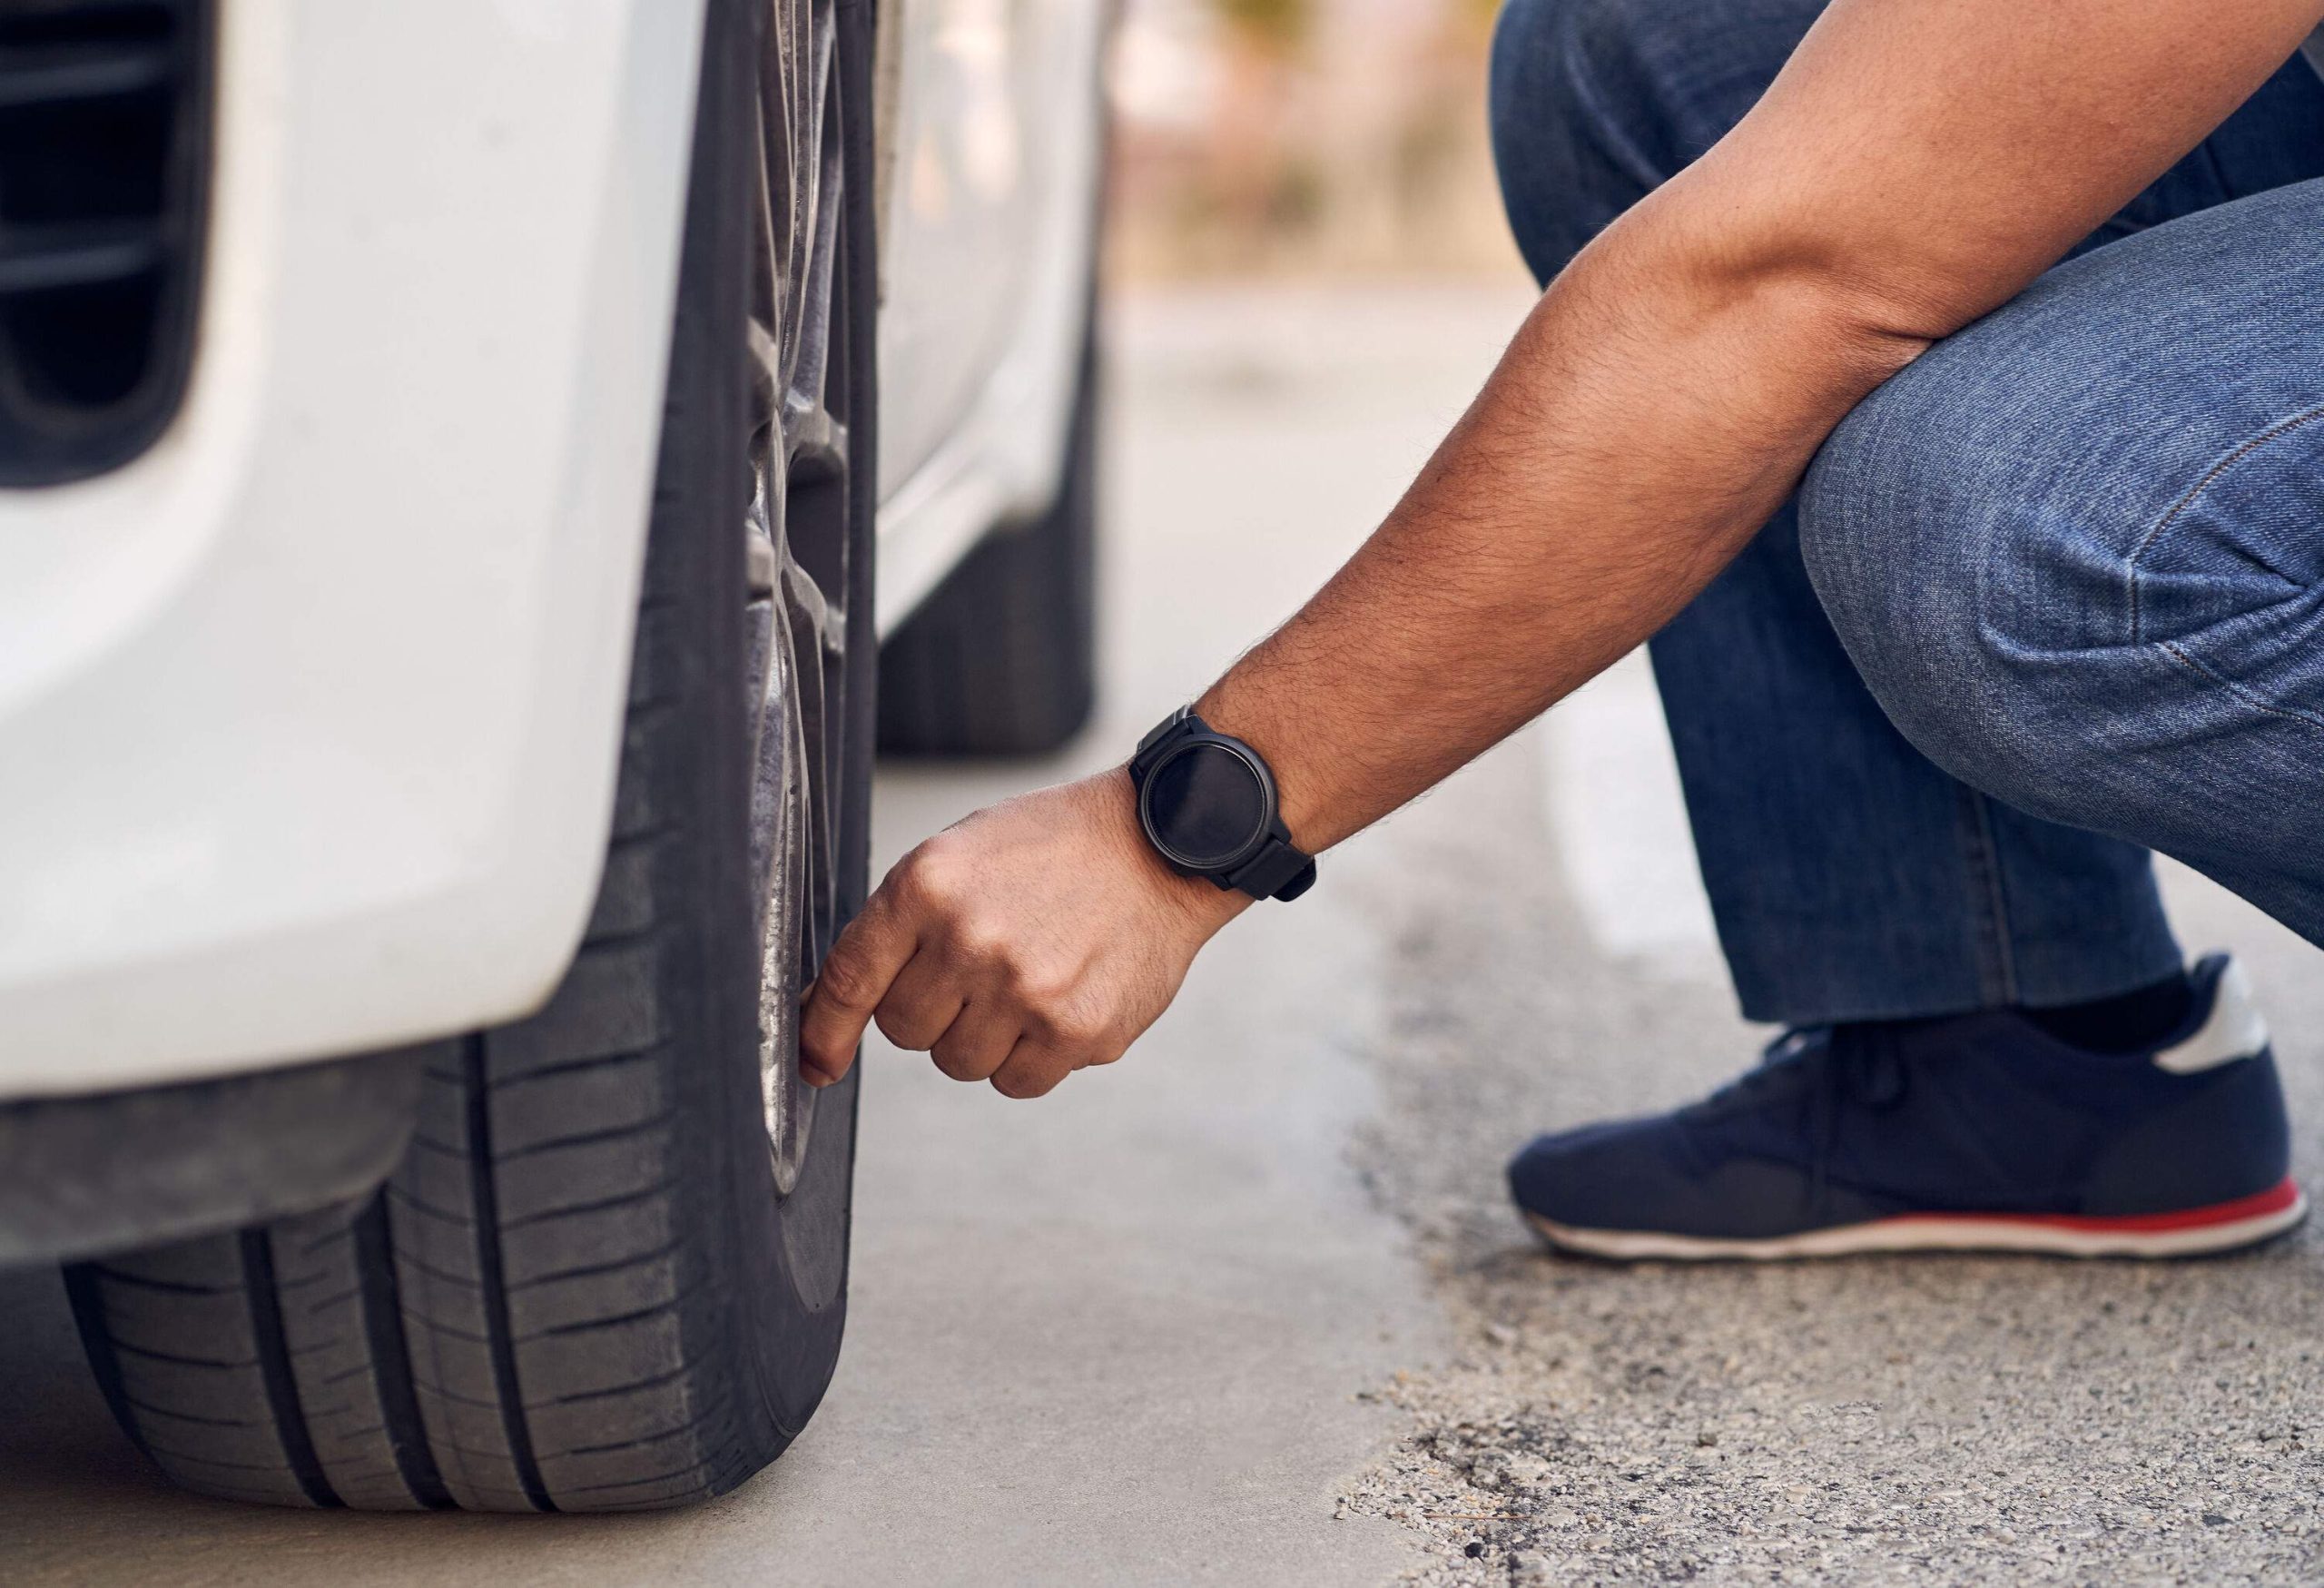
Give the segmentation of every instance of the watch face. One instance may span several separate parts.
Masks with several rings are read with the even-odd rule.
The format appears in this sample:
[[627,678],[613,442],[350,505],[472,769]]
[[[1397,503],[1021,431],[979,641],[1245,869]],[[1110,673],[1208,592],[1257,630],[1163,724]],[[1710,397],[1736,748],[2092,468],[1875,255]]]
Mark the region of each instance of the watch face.
[[1265,786],[1256,767],[1227,746],[1197,741],[1177,751],[1147,775],[1141,800],[1150,835],[1168,857],[1194,870],[1206,871],[1220,869],[1244,857],[1263,837],[1267,818]]

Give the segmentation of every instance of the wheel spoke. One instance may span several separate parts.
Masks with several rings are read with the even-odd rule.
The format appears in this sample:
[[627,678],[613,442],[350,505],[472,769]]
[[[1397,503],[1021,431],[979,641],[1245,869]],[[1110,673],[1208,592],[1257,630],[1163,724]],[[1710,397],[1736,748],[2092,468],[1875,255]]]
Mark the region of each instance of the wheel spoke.
[[828,684],[836,668],[825,665],[834,658],[827,642],[829,609],[812,581],[793,562],[784,568],[784,626],[791,645],[796,693],[794,747],[799,757],[807,825],[802,836],[809,857],[803,870],[809,905],[803,922],[806,934],[802,955],[805,966],[817,965],[829,944],[825,938],[835,910],[836,844],[831,748],[827,725],[831,703]]
[[831,36],[822,30],[808,54],[806,75],[813,80],[811,101],[801,108],[802,126],[812,131],[812,161],[807,166],[809,197],[793,208],[796,225],[789,258],[791,328],[781,415],[785,449],[795,459],[803,451],[832,449],[844,431],[832,418],[830,380],[842,189],[839,133],[829,113],[837,107],[826,95],[832,65]]
[[782,449],[773,446],[781,426],[772,420],[785,378],[782,367],[782,350],[773,327],[753,317],[746,324],[747,373],[751,387],[749,397],[754,424],[750,444],[750,459],[754,474],[764,475],[783,462]]
[[849,628],[846,598],[852,508],[843,179],[834,0],[772,0],[760,74],[753,265],[744,353],[751,400],[750,496],[745,529],[753,740],[752,849],[761,889],[761,1060],[767,1123],[779,1190],[788,1192],[803,1154],[814,1097],[797,1079],[797,1001],[834,936],[839,914]]

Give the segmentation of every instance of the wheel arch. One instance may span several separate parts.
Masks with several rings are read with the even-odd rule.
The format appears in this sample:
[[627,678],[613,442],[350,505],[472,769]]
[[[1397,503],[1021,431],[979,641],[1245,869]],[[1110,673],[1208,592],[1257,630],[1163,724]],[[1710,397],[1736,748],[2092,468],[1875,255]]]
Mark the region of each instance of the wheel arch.
[[158,1085],[394,1044],[523,1013],[551,990],[584,930],[608,826],[658,425],[704,15],[701,0],[550,8],[418,0],[312,19],[288,8],[239,7],[221,30],[215,198],[198,359],[179,422],[135,463],[92,481],[0,498],[0,1099]]

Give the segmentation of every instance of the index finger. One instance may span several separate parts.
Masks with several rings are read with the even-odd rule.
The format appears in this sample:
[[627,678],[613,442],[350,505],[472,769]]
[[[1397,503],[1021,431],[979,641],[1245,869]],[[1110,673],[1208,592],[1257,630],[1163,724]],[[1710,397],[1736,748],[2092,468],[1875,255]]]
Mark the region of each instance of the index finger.
[[832,947],[807,996],[800,1024],[800,1060],[803,1078],[812,1086],[829,1086],[843,1077],[852,1064],[865,1029],[892,981],[917,949],[917,931],[894,906],[885,888],[876,893]]

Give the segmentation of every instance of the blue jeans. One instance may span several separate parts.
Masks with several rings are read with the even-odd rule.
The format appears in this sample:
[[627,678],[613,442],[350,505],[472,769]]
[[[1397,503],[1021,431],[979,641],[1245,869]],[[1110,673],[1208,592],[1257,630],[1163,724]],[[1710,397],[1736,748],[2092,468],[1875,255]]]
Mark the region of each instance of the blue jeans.
[[[1650,646],[1707,885],[1745,1014],[1796,1025],[2079,1002],[2157,981],[2182,963],[2156,892],[2149,850],[2171,853],[2324,942],[2324,89],[2296,58],[2206,142],[2021,297],[1936,347],[1864,402],[1823,447],[1798,496]],[[1758,98],[1820,8],[1820,0],[1508,0],[1493,50],[1492,124],[1506,206],[1525,259],[1547,281],[1600,229],[1720,137]]]

